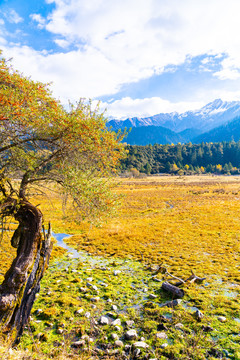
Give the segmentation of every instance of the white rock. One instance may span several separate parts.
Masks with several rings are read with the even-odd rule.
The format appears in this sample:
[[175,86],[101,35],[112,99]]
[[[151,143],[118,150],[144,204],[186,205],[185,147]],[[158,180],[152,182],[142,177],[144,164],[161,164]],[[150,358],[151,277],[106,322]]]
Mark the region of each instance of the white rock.
[[112,333],[111,336],[112,339],[115,340],[119,340],[119,336],[115,333]]
[[77,314],[82,314],[84,310],[81,308],[77,310],[76,313]]
[[98,291],[98,287],[97,286],[92,284],[89,282],[85,285],[87,285],[87,287],[92,289],[96,291]]
[[134,325],[134,321],[132,320],[127,320],[126,323],[127,327],[129,327],[129,328],[133,326]]
[[111,309],[115,311],[119,310],[117,309],[119,308],[115,305],[112,305]]
[[185,326],[181,323],[178,323],[174,326],[178,329],[181,329]]
[[91,315],[90,312],[86,312],[85,315],[86,318],[90,318]]
[[168,345],[168,343],[163,343],[160,347],[163,349],[165,349]]
[[120,274],[122,272],[119,270],[114,270],[114,275],[116,276]]
[[136,330],[132,329],[131,329],[129,330],[125,333],[125,336],[128,341],[129,340],[137,339],[137,334]]
[[112,321],[111,325],[116,326],[121,326],[121,319],[118,318],[116,319],[113,321]]
[[88,289],[83,287],[81,287],[80,290],[80,292],[85,293],[89,290]]
[[77,348],[83,347],[85,344],[85,340],[80,340],[73,342],[71,345],[72,347]]
[[114,343],[116,347],[123,347],[124,344],[123,343],[121,340],[116,340],[115,343]]
[[227,321],[226,317],[222,316],[218,316],[218,318],[217,319],[221,322],[226,322]]
[[136,342],[132,345],[136,348],[148,348],[149,346],[146,342],[142,341],[137,341],[139,342]]
[[156,337],[159,339],[167,339],[168,337],[166,333],[162,332],[158,332],[157,334],[156,332]]
[[98,302],[100,299],[100,297],[96,296],[98,297],[94,297],[89,300],[92,302]]
[[149,298],[152,299],[156,299],[157,297],[157,295],[153,294],[149,294]]
[[103,316],[101,316],[99,320],[99,324],[104,325],[108,325],[109,323],[109,319],[107,317]]

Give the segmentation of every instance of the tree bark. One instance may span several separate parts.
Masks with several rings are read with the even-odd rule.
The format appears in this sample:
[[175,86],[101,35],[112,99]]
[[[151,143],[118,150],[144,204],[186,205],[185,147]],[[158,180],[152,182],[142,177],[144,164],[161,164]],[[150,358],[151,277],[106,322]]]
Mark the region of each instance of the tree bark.
[[41,234],[42,226],[42,214],[40,210],[26,201],[21,201],[14,216],[19,223],[18,232],[17,230],[18,242],[12,241],[12,243],[16,243],[17,249],[17,256],[13,261],[11,266],[4,276],[4,280],[0,286],[0,325],[2,334],[7,334],[14,344],[18,341],[28,320],[35,298],[36,294],[40,289],[40,281],[47,266],[52,248],[50,241],[50,232],[47,236]]
[[184,295],[184,291],[183,289],[179,289],[179,288],[167,282],[163,282],[162,285],[162,289],[172,294],[173,297],[178,298],[182,298]]

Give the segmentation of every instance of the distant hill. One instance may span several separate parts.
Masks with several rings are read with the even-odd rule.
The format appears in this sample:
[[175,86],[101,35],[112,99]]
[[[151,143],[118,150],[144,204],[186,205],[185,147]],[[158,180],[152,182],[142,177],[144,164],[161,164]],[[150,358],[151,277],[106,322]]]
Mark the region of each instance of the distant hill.
[[106,125],[114,130],[126,128],[134,128],[146,126],[159,126],[167,128],[177,133],[190,129],[199,133],[203,133],[211,130],[214,128],[222,125],[228,121],[240,115],[240,101],[236,101],[228,102],[218,99],[195,111],[190,111],[180,114],[176,112],[168,113],[162,113],[149,117],[141,118],[135,117],[124,120],[110,120]]
[[209,142],[217,142],[226,141],[228,142],[232,140],[236,141],[240,141],[240,117],[238,117],[228,122],[227,123],[208,132],[202,134],[194,138],[193,138],[192,142],[194,143]]
[[160,144],[169,144],[173,143],[175,144],[179,142],[184,142],[184,140],[182,136],[166,128],[159,126],[143,126],[139,127],[136,127],[131,130],[128,135],[124,140],[127,144],[134,145],[139,145]]

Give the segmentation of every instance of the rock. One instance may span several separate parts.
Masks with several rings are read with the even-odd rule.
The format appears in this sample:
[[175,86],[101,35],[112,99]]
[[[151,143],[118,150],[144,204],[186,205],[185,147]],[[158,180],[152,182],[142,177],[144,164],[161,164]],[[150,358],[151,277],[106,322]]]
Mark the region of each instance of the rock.
[[141,352],[142,351],[138,348],[136,348],[133,353],[134,358],[138,358],[140,356]]
[[218,316],[218,318],[217,319],[221,322],[226,322],[227,321],[226,317],[222,316]]
[[114,329],[119,332],[121,331],[121,330],[120,326],[114,326]]
[[98,297],[93,297],[89,300],[92,302],[98,302],[100,299],[100,297],[96,296]]
[[148,291],[148,288],[144,288],[143,291],[145,293],[149,292]]
[[85,335],[82,336],[81,339],[87,341],[88,343],[89,339],[89,336],[85,334]]
[[201,318],[202,320],[204,316],[202,312],[198,309],[197,309],[194,314],[197,320],[200,321],[201,321]]
[[165,307],[165,306],[173,308],[179,305],[182,301],[181,299],[174,299],[176,300],[169,301],[161,305],[161,307]]
[[121,340],[116,340],[114,343],[115,346],[118,347],[123,347],[124,344],[123,343]]
[[131,350],[131,345],[130,344],[126,344],[124,348],[125,351],[128,352]]
[[37,309],[35,313],[38,315],[39,315],[44,311],[41,309]]
[[159,346],[163,349],[165,349],[168,345],[168,343],[163,343],[163,344]]
[[93,280],[93,278],[92,277],[88,277],[86,280],[89,282],[92,282]]
[[99,284],[101,285],[99,286],[108,287],[108,284],[103,282]]
[[91,304],[91,308],[94,309],[98,308],[97,307],[95,304]]
[[118,318],[116,319],[113,321],[112,321],[111,325],[115,326],[118,325],[116,326],[121,326],[121,319]]
[[62,328],[58,328],[56,331],[57,334],[63,334],[64,330]]
[[130,330],[128,330],[125,334],[125,338],[128,340],[132,340],[137,339],[137,334],[136,330],[132,329]]
[[144,349],[149,347],[149,346],[146,342],[142,341],[137,341],[139,342],[136,342],[132,345],[136,348],[144,348]]
[[145,341],[145,339],[146,338],[142,337],[141,336],[140,341]]
[[85,293],[89,292],[88,291],[88,289],[83,287],[81,287],[80,290],[80,292]]
[[149,294],[149,298],[152,299],[156,299],[157,297],[157,295],[153,294]]
[[122,272],[119,270],[114,270],[114,275],[116,276],[120,274]]
[[85,315],[86,318],[90,318],[91,315],[90,312],[86,312]]
[[83,313],[84,310],[81,308],[77,310],[76,313],[77,314],[79,315]]
[[119,308],[115,305],[112,305],[111,308],[112,310],[117,311],[118,309]]
[[83,347],[86,343],[85,344],[85,340],[81,339],[83,340],[80,340],[76,341],[71,344],[71,347],[75,348],[79,348]]
[[184,328],[184,325],[181,323],[177,323],[176,325],[175,323],[175,328],[180,329]]
[[168,337],[166,333],[162,332],[158,332],[157,334],[156,332],[156,337],[159,339],[167,339]]
[[111,336],[112,339],[115,340],[119,340],[119,336],[115,333],[112,333]]
[[108,298],[107,301],[107,303],[112,303],[112,299]]
[[101,316],[98,322],[100,323],[98,324],[104,325],[108,325],[109,323],[109,319],[107,317],[103,316]]
[[97,286],[92,284],[89,282],[86,284],[88,288],[90,288],[95,291],[98,291],[98,287]]
[[126,326],[129,328],[133,327],[134,323],[134,321],[132,320],[127,320],[126,322]]

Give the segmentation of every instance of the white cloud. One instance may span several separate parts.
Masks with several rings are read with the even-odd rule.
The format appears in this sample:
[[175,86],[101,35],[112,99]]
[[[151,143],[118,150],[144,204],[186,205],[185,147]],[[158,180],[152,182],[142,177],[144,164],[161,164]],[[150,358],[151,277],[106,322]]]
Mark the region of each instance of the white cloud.
[[23,21],[23,18],[19,16],[19,14],[13,9],[9,9],[9,10],[5,15],[6,18],[9,22],[17,24]]
[[239,22],[240,1],[236,0],[182,0],[180,4],[178,0],[114,0],[94,0],[90,2],[86,0],[55,0],[57,7],[50,17],[46,27],[48,31],[62,36],[71,41],[80,41],[87,42],[90,47],[97,48],[105,57],[114,62],[120,67],[124,66],[130,74],[132,64],[142,72],[152,74],[161,72],[169,64],[179,64],[183,62],[187,55],[195,56],[206,53],[218,54],[223,53],[231,54],[240,48],[240,40],[236,33]]
[[67,40],[63,39],[57,39],[55,40],[54,40],[57,45],[63,48],[67,48],[69,46],[69,42]]
[[38,27],[41,29],[43,29],[46,24],[46,22],[45,18],[44,18],[39,14],[31,14],[30,17],[32,20],[37,22],[38,23]]
[[171,103],[170,101],[163,99],[159,97],[146,98],[142,99],[134,99],[127,97],[120,100],[116,100],[109,104],[103,102],[99,105],[103,112],[106,108],[106,116],[110,116],[119,119],[123,119],[127,117],[146,117],[161,113],[177,112],[181,113],[189,110],[193,110],[201,108],[206,103],[200,102],[183,102]]
[[[39,14],[32,14],[32,19],[37,22],[39,27],[44,28],[55,38],[54,42],[64,49],[73,44],[75,50],[71,50],[57,53],[49,52],[38,52],[31,48],[15,44],[11,46],[2,41],[0,45],[6,55],[13,58],[14,65],[21,71],[35,79],[45,82],[53,81],[52,89],[55,96],[65,102],[69,99],[74,100],[80,97],[99,97],[105,94],[113,94],[119,91],[122,85],[141,80],[164,71],[172,71],[186,60],[192,57],[204,54],[215,55],[226,54],[226,58],[222,62],[222,69],[215,74],[217,78],[223,80],[230,79],[235,80],[239,79],[240,59],[240,37],[236,35],[239,26],[240,0],[113,0],[46,0],[47,3],[55,3],[55,9],[45,19]],[[139,114],[141,108],[142,114],[180,109],[192,105],[187,103],[180,103],[171,104],[157,97],[149,99],[139,100],[124,99],[107,106],[122,116]],[[197,98],[201,103],[211,93],[207,90],[205,95]],[[209,64],[207,58],[201,65],[205,66]],[[22,20],[16,16],[15,22]],[[202,67],[206,71],[210,71],[208,67]]]

